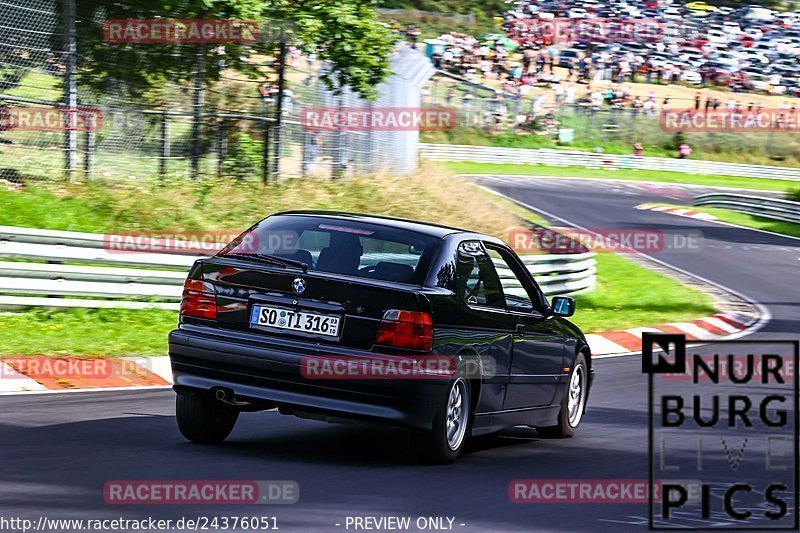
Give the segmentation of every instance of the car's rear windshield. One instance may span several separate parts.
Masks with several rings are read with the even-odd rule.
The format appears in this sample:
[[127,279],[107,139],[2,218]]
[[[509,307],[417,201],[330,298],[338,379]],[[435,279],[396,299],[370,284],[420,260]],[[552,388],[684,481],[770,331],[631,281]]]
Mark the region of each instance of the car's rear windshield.
[[352,219],[295,215],[275,215],[265,219],[230,243],[217,255],[224,256],[246,256],[250,259],[268,261],[270,256],[307,264],[310,271],[317,271],[419,285],[423,283],[433,257],[441,242],[439,238],[406,229],[367,223]]

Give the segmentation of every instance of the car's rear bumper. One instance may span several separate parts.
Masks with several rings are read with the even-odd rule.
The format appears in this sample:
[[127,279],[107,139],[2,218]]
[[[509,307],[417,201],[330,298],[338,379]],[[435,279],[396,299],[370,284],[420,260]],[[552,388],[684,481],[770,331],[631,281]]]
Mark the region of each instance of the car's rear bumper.
[[323,355],[316,344],[265,338],[240,332],[215,332],[209,328],[176,329],[169,334],[169,353],[171,360],[175,390],[182,393],[209,392],[220,387],[234,392],[236,400],[264,407],[276,407],[299,414],[321,415],[325,417],[361,419],[382,422],[413,429],[430,430],[437,411],[445,399],[449,380],[439,378],[393,379],[308,379],[301,374],[301,364],[304,357],[324,355],[353,355],[363,357],[375,356],[371,352],[338,350],[333,353],[328,347]]

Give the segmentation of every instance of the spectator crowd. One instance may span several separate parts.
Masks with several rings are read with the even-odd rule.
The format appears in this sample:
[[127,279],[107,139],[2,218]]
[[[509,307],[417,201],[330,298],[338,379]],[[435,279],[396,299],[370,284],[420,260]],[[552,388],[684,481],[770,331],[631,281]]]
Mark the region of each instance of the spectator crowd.
[[[724,87],[734,96],[696,96],[695,101],[682,102],[681,106],[707,110],[754,108],[745,93],[760,93],[799,97],[800,12],[777,12],[752,6],[736,10],[697,2],[681,4],[642,0],[521,0],[502,16],[504,33],[478,37],[452,31],[426,42],[426,52],[436,68],[468,80],[499,87],[499,95],[515,98],[527,96],[535,87],[550,88],[556,104],[575,104],[595,108],[607,105],[614,109],[628,108],[649,115],[672,108],[675,98],[657,96],[650,90],[635,95],[623,81],[664,85],[682,84],[691,87]],[[472,94],[455,95],[451,89],[446,96],[449,103],[458,98],[469,101]],[[620,84],[614,88],[600,88],[601,81]],[[628,31],[619,31],[615,24],[627,25]]]

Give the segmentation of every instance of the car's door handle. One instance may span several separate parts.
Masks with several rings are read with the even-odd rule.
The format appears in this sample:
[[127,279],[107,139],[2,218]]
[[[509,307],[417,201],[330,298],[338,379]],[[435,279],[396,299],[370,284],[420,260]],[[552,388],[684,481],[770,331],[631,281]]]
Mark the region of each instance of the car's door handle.
[[514,334],[518,336],[523,336],[525,332],[525,325],[521,323],[517,323],[514,330]]

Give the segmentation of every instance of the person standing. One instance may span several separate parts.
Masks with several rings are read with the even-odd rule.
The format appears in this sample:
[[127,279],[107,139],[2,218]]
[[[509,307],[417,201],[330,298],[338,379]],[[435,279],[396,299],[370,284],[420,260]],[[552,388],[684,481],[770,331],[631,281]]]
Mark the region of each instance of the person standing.
[[417,29],[415,25],[412,24],[406,27],[406,35],[411,43],[412,48],[416,49],[417,45],[418,38],[421,33],[419,29]]
[[306,176],[315,174],[317,170],[317,162],[319,154],[319,133],[315,131],[305,131],[305,148],[303,160],[303,175]]
[[568,68],[568,81],[578,81],[578,61],[574,58],[569,61]]
[[531,50],[526,48],[523,52],[522,62],[523,70],[523,74],[528,74],[530,69],[531,61]]
[[564,96],[564,87],[560,84],[556,83],[554,87],[554,94],[556,106],[560,108],[563,102]]
[[684,159],[688,158],[691,154],[692,153],[692,149],[689,144],[684,142],[679,147],[679,157],[680,159]]
[[570,106],[575,103],[576,89],[575,85],[569,85],[566,90],[565,103]]

